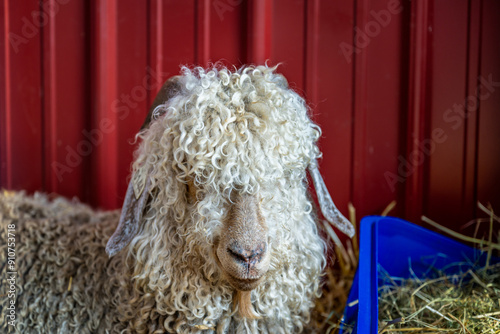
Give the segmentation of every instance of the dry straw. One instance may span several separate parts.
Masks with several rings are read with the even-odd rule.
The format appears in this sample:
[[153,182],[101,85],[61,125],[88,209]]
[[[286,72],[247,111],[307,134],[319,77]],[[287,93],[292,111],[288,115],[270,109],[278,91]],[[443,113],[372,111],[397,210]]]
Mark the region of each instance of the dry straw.
[[[344,323],[342,319],[343,312],[346,305],[349,293],[357,267],[359,251],[357,239],[347,240],[345,247],[341,241],[327,222],[324,222],[322,226],[324,230],[334,242],[333,247],[338,265],[327,267],[322,291],[322,295],[316,302],[315,308],[313,312],[309,330],[310,333],[333,334],[338,333],[341,328],[347,334],[352,332],[352,325]],[[349,202],[349,220],[356,228],[356,213],[353,205]],[[383,210],[382,215],[387,215],[395,206],[397,202],[393,201]],[[351,307],[358,301],[353,301]]]
[[[443,272],[437,274],[435,279],[421,280],[410,271],[414,278],[405,280],[391,277],[381,268],[379,274],[391,283],[381,287],[379,291],[379,320],[379,333],[395,334],[460,333],[468,334],[483,333],[500,334],[500,264],[491,265],[492,256],[500,256],[500,230],[498,226],[500,219],[492,210],[479,203],[478,207],[490,217],[476,219],[466,225],[476,224],[476,235],[480,223],[489,223],[489,231],[487,240],[462,235],[443,226],[426,217],[421,217],[424,222],[462,241],[475,244],[477,248],[487,253],[486,264],[482,267],[467,270],[456,275],[447,275]],[[358,262],[358,246],[356,239],[347,241],[345,247],[331,228],[326,222],[323,228],[335,242],[334,251],[339,265],[326,268],[322,297],[317,300],[308,332],[334,334],[343,328],[345,334],[351,333],[354,325],[342,323],[342,316]],[[350,220],[356,227],[356,216],[354,207],[349,203]],[[394,208],[396,203],[392,201],[381,214],[386,215]],[[455,263],[456,267],[465,264],[470,269],[472,259],[464,259],[464,263]],[[351,307],[358,301],[353,301]]]
[[428,268],[437,273],[434,279],[422,280],[415,276],[410,279],[401,279],[390,277],[384,272],[383,268],[379,268],[379,274],[389,283],[379,288],[379,319],[386,319],[379,323],[379,333],[462,333],[466,334],[481,333],[500,333],[500,263],[492,266],[491,262],[492,256],[496,255],[500,249],[500,236],[496,235],[496,242],[494,242],[494,230],[499,231],[498,226],[500,218],[495,215],[491,207],[487,208],[479,202],[479,208],[489,215],[489,219],[476,219],[475,223],[489,222],[488,240],[483,240],[465,236],[440,225],[426,217],[422,217],[423,221],[444,232],[460,240],[473,243],[481,250],[487,253],[486,262],[484,266],[479,267],[473,263],[474,259],[464,259],[464,263],[455,263],[451,265],[468,269],[453,275],[448,275],[443,271],[439,271],[434,268]]

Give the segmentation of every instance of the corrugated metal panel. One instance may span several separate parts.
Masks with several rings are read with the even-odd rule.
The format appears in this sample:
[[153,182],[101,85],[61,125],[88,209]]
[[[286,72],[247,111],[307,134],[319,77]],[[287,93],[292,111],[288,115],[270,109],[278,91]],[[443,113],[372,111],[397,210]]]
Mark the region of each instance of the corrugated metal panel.
[[[424,192],[424,176],[426,161],[421,145],[428,140],[426,130],[428,122],[429,88],[429,58],[432,50],[431,46],[430,13],[430,2],[425,0],[412,2],[410,24],[414,27],[410,31],[408,74],[408,110],[406,115],[406,125],[407,133],[405,141],[406,154],[398,156],[398,166],[397,173],[391,174],[392,185],[401,184],[405,185],[404,201],[405,217],[413,221],[417,221],[423,212]],[[410,164],[407,159],[416,162]]]
[[476,148],[477,162],[477,199],[484,203],[490,202],[497,211],[500,206],[500,136],[500,36],[500,2],[493,0],[482,0],[481,24],[481,32],[479,69],[480,77],[476,83],[479,87],[479,100],[477,138]]
[[351,183],[353,172],[352,157],[353,147],[352,143],[354,126],[352,108],[353,104],[354,80],[354,64],[353,60],[340,51],[340,45],[352,45],[354,34],[352,27],[354,20],[354,1],[319,1],[308,7],[308,42],[306,58],[306,89],[308,102],[315,112],[315,120],[322,126],[323,132],[320,143],[320,147],[324,155],[320,166],[326,183],[331,191],[336,204],[342,212],[346,212],[348,203],[352,198]]
[[397,6],[392,6],[386,0],[372,1],[357,1],[355,24],[357,26],[355,38],[355,46],[359,51],[353,55],[354,71],[354,89],[353,116],[354,122],[352,147],[353,151],[353,172],[351,184],[352,197],[354,205],[362,214],[373,213],[380,213],[392,200],[397,199],[398,187],[391,188],[386,181],[385,173],[396,173],[399,150],[400,131],[401,99],[405,96],[397,93],[406,85],[406,79],[401,71],[405,60],[401,55],[404,40],[401,34],[403,27],[403,7],[396,1]]
[[444,212],[448,212],[447,216],[451,221],[460,219],[463,215],[461,208],[461,198],[463,189],[464,161],[465,122],[456,123],[449,120],[448,110],[452,110],[463,103],[467,84],[467,64],[468,0],[454,1],[449,1],[436,1],[431,9],[433,50],[430,58],[429,71],[430,100],[427,137],[432,139],[432,131],[443,133],[440,140],[433,140],[434,149],[429,164],[428,176],[426,180],[427,195],[424,204],[424,212],[434,219],[440,220],[444,218]]
[[[87,115],[91,105],[89,98],[89,36],[86,30],[86,8],[85,1],[72,1],[60,6],[55,0],[51,0],[44,3],[49,5],[43,11],[49,21],[42,28],[40,38],[42,45],[40,59],[31,56],[25,61],[32,62],[41,61],[42,71],[41,89],[43,93],[40,97],[43,119],[42,129],[43,133],[43,153],[44,162],[42,179],[44,184],[44,190],[69,196],[78,196],[85,200],[86,178],[89,172],[88,158],[93,150],[92,144],[86,141]],[[27,132],[24,128],[19,133]]]
[[2,5],[3,22],[2,47],[2,98],[1,105],[2,119],[1,139],[2,143],[1,152],[2,187],[27,189],[31,191],[44,188],[43,121],[41,97],[42,97],[41,38],[42,33],[40,27],[33,23],[33,13],[37,19],[39,2],[34,0],[21,2],[5,1]]
[[[354,202],[359,215],[378,213],[392,200],[398,201],[394,214],[417,221],[422,212],[441,222],[455,227],[476,214],[476,200],[489,201],[500,207],[499,118],[500,95],[497,83],[500,79],[498,30],[500,23],[498,3],[493,0],[434,1],[360,0],[356,1],[298,0],[213,0],[161,1],[73,0],[18,1],[4,0],[1,10],[2,67],[0,135],[1,187],[52,192],[77,197],[98,207],[115,208],[121,206],[132,159],[133,139],[153,98],[165,79],[178,73],[180,64],[199,64],[203,66],[215,61],[238,66],[247,63],[282,63],[280,70],[298,92],[306,97],[323,132],[320,145],[324,154],[320,168],[338,206],[346,213],[348,201]],[[477,102],[468,117],[456,118],[453,108],[473,96],[478,85],[488,97]],[[447,139],[433,144],[433,153],[427,153],[426,146],[436,136]]]

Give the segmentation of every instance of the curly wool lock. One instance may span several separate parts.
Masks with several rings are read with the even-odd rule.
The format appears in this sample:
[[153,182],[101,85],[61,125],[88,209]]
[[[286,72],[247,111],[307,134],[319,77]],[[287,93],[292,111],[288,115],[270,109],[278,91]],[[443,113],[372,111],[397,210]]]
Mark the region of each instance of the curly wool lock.
[[[35,222],[39,217],[24,213],[27,204],[34,206],[33,199],[22,197],[16,201],[2,200],[14,215],[2,214],[1,228],[15,216],[26,242],[18,254],[21,271],[18,294],[19,308],[27,310],[40,309],[37,313],[21,312],[18,327],[22,332],[137,333],[299,333],[308,321],[315,297],[318,293],[319,277],[325,264],[324,243],[318,234],[312,205],[307,192],[306,169],[314,165],[320,153],[316,145],[321,130],[309,119],[305,101],[289,88],[284,78],[266,66],[250,67],[231,72],[225,68],[182,68],[182,74],[168,85],[168,96],[154,105],[143,129],[138,135],[141,140],[133,165],[134,175],[128,190],[118,227],[112,237],[110,227],[116,228],[117,216],[85,212],[85,218],[74,218],[83,208],[74,204],[74,215],[58,212],[53,204],[43,204],[41,223]],[[218,254],[227,250],[220,246],[235,230],[244,245],[255,245],[255,239],[265,242],[251,257],[245,258],[247,271],[242,280],[234,279]],[[239,266],[245,253],[229,243],[228,256]],[[73,288],[65,292],[63,286],[68,276],[73,277]],[[47,256],[34,256],[41,244],[45,246]],[[102,245],[111,235],[106,251],[115,257],[108,259]],[[234,225],[227,221],[241,216],[242,223]],[[251,220],[245,208],[256,208]],[[71,229],[72,220],[85,221]],[[43,282],[57,282],[58,286],[38,284]],[[312,173],[317,190],[318,175]],[[330,210],[336,210],[333,204],[327,204]]]

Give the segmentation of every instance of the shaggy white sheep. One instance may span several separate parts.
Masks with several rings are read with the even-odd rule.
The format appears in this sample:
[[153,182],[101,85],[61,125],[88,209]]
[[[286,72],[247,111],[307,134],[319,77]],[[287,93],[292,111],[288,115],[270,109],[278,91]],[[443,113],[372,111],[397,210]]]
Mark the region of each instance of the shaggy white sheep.
[[[36,200],[18,195],[2,198],[2,234],[6,223],[18,225],[19,245],[17,264],[22,272],[17,283],[18,330],[22,332],[135,333],[291,333],[302,331],[318,291],[319,277],[325,264],[324,243],[318,234],[313,206],[309,197],[306,170],[310,171],[324,216],[351,237],[353,228],[334,206],[317,169],[316,160],[321,155],[315,143],[321,134],[319,128],[311,122],[304,100],[289,88],[283,76],[275,73],[275,68],[249,66],[233,72],[223,68],[182,68],[182,75],[170,79],[161,90],[138,137],[142,140],[133,165],[133,176],[128,188],[118,226],[107,244],[108,260],[103,247],[115,226],[116,219],[112,213],[92,213],[88,208],[61,200],[51,204],[44,198]],[[1,301],[3,320],[8,305]],[[2,247],[1,263],[7,261]]]

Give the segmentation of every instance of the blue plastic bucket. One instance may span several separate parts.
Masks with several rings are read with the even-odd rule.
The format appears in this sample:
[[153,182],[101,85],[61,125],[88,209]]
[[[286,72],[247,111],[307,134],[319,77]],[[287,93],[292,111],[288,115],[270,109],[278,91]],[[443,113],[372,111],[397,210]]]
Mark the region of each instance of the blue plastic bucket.
[[[486,258],[485,253],[444,236],[398,218],[375,216],[370,216],[362,219],[360,229],[359,266],[352,286],[344,313],[344,323],[354,325],[353,333],[366,334],[371,333],[375,334],[378,330],[378,290],[380,281],[377,268],[381,266],[391,277],[410,278],[410,265],[414,274],[420,278],[425,278],[430,266],[437,269],[442,269],[446,267],[446,275],[467,271],[472,265],[448,266],[455,263],[463,263],[467,259],[474,261],[479,265],[484,265]],[[500,263],[500,258],[492,258],[490,263]],[[347,306],[354,302],[354,306]]]

